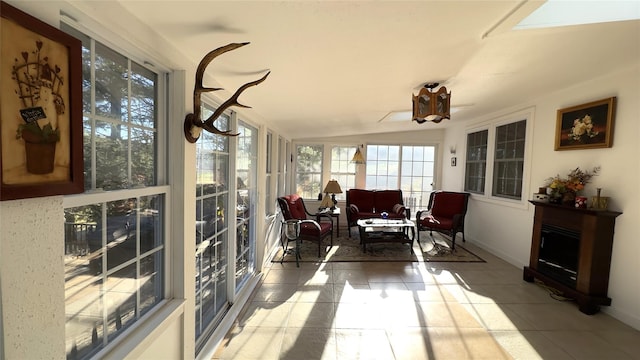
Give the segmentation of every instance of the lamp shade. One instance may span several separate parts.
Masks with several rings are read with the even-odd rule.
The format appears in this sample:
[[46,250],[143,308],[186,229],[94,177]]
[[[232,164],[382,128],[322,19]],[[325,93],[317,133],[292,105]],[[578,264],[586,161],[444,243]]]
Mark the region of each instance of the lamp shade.
[[334,204],[332,200],[326,193],[320,205],[321,208],[328,208],[332,206],[334,206]]
[[341,193],[343,192],[339,184],[336,180],[330,180],[327,184],[324,190],[324,193],[330,193],[334,194]]
[[358,147],[351,161],[352,162],[356,164],[365,164],[365,160],[361,152],[359,147]]

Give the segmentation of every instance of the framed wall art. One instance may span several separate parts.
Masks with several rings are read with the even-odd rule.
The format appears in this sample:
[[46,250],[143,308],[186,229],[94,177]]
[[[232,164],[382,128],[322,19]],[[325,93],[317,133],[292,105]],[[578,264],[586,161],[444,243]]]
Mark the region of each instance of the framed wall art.
[[580,105],[558,110],[557,115],[555,146],[555,150],[564,150],[597,148],[605,148],[613,146],[613,132],[615,112],[616,97],[608,98]]
[[82,78],[81,41],[5,3],[0,1],[0,80],[0,135],[1,139],[0,170],[0,200],[8,200],[65,194],[80,193],[84,191],[82,125]]

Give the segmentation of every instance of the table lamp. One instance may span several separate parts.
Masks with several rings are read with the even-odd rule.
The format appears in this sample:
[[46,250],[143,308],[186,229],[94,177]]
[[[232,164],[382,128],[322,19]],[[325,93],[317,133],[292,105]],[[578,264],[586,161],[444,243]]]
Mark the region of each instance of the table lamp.
[[331,210],[334,210],[336,207],[337,201],[335,197],[335,194],[343,192],[339,184],[336,180],[330,180],[327,184],[324,190],[325,195],[326,194],[332,194],[332,199],[333,205],[331,206]]

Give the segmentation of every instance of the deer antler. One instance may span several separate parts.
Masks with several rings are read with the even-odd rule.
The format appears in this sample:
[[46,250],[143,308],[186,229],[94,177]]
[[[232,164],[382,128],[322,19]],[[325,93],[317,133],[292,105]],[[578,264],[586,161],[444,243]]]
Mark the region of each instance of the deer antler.
[[199,64],[196,71],[193,100],[194,108],[194,112],[189,114],[185,117],[184,128],[186,140],[194,144],[198,139],[203,128],[212,133],[227,136],[236,136],[239,134],[230,134],[230,130],[220,130],[213,125],[214,121],[225,111],[232,106],[237,106],[245,108],[251,107],[238,103],[238,98],[241,93],[248,88],[262,83],[270,73],[270,71],[260,79],[244,84],[207,119],[203,122],[201,118],[201,93],[222,90],[221,88],[208,88],[203,86],[203,77],[206,67],[218,56],[227,52],[249,44],[249,42],[243,43],[232,43],[214,50],[205,55]]

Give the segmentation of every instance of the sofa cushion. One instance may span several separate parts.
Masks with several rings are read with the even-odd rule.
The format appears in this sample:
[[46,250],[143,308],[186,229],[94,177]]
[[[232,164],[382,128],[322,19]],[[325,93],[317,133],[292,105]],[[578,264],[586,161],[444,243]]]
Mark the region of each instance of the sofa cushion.
[[295,194],[284,196],[288,204],[290,213],[292,218],[297,219],[303,220],[307,218],[303,203],[300,199],[300,195]]
[[435,217],[442,217],[451,218],[455,215],[461,212],[465,205],[465,195],[456,193],[448,193],[445,192],[441,193],[436,193],[434,197],[432,207],[431,206],[432,211],[431,214]]
[[375,192],[375,211],[379,213],[382,212],[392,212],[394,205],[402,203],[402,196],[400,190],[380,190]]
[[[325,234],[332,231],[332,224],[329,222],[314,223],[310,222],[302,222],[300,225],[300,232],[301,236],[320,236],[321,234]],[[319,225],[320,229],[316,226]]]
[[442,217],[436,219],[433,215],[429,215],[419,220],[421,225],[425,227],[434,229],[451,230],[453,222],[452,218],[448,218]]
[[360,189],[350,189],[348,194],[349,198],[349,204],[356,204],[360,212],[373,212],[375,204],[374,199],[374,194],[372,191]]

